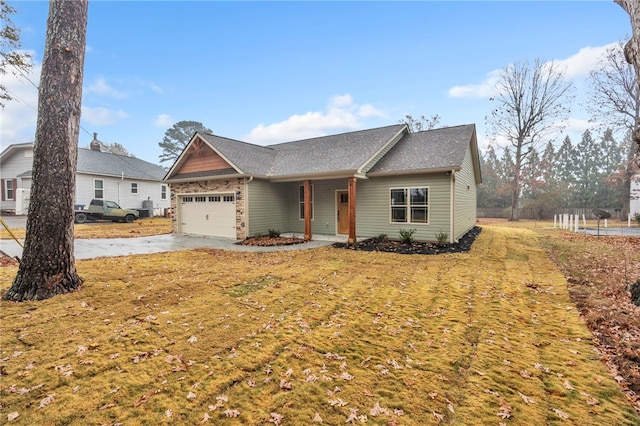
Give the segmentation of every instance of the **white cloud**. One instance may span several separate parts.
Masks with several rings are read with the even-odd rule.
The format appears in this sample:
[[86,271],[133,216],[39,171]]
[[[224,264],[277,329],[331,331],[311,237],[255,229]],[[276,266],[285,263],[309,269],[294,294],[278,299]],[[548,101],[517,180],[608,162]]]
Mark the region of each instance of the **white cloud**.
[[588,75],[590,71],[596,69],[599,62],[608,49],[612,48],[619,43],[615,42],[607,45],[596,47],[585,47],[581,49],[575,54],[565,59],[556,60],[557,64],[566,69],[566,77],[569,79],[573,79],[579,77],[584,77]]
[[127,97],[127,94],[112,87],[108,84],[105,78],[100,76],[84,89],[85,93],[98,95],[116,99],[122,99]]
[[156,118],[154,124],[156,127],[167,128],[172,127],[175,122],[175,120],[168,114],[159,114]]
[[477,84],[472,84],[459,86],[455,86],[448,90],[449,96],[456,98],[487,98],[495,94],[495,88],[500,76],[502,70],[494,70],[489,72],[481,83]]
[[0,151],[12,144],[30,142],[34,141],[37,119],[38,95],[38,90],[34,85],[39,85],[41,70],[41,63],[33,63],[32,69],[24,76],[20,74],[14,75],[10,72],[2,76],[2,84],[5,86],[13,100],[5,102],[5,107],[1,110],[0,117]]
[[[596,69],[599,61],[606,51],[618,43],[614,42],[603,46],[595,47],[586,47],[582,48],[575,54],[565,59],[554,60],[560,69],[565,71],[567,79],[571,80],[586,77],[590,71]],[[475,84],[462,85],[453,87],[448,90],[449,96],[456,98],[487,98],[493,96],[496,92],[495,87],[502,70],[489,71],[481,83]]]
[[386,118],[386,114],[372,106],[373,105],[366,104],[364,105],[363,105],[358,108],[357,115],[364,118],[371,117],[377,117]]
[[340,95],[334,96],[331,100],[330,104],[333,106],[338,107],[347,107],[353,104],[353,99],[351,95],[350,94],[346,94],[344,95]]
[[121,110],[113,110],[101,107],[94,108],[82,105],[82,120],[87,122],[95,126],[100,126],[111,125],[121,120],[128,118],[129,114]]
[[357,130],[364,127],[359,118],[380,117],[385,117],[385,114],[369,104],[357,105],[350,94],[333,96],[325,110],[293,115],[283,121],[267,125],[261,124],[255,127],[245,138],[249,142],[265,144],[304,139],[321,136],[336,132]]

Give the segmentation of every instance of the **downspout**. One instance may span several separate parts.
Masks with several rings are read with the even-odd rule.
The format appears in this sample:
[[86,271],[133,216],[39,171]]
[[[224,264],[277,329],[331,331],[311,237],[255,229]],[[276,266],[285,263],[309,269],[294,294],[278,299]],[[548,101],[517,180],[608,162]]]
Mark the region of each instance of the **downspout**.
[[[123,182],[124,178],[124,173],[122,170],[121,175],[121,181],[117,183],[118,191],[118,205],[121,205],[120,194],[121,191],[120,190],[121,183]],[[103,187],[103,189],[103,193],[105,190]],[[104,197],[104,193],[103,194],[103,199]]]
[[454,243],[455,221],[455,170],[452,169],[450,173],[450,224],[449,243]]

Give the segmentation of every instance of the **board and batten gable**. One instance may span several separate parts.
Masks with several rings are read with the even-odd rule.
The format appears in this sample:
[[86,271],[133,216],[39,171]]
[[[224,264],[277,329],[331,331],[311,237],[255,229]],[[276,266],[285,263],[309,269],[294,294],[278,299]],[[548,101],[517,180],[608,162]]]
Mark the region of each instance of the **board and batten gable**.
[[[358,180],[357,185],[356,214],[356,232],[358,237],[375,237],[381,234],[386,234],[389,239],[400,239],[400,230],[406,230],[415,229],[414,239],[422,241],[437,241],[436,234],[443,231],[449,233],[450,225],[450,218],[449,209],[451,198],[450,176],[445,173],[435,173],[398,176],[384,176],[376,177],[366,180]],[[397,223],[391,223],[391,205],[390,198],[392,188],[428,187],[428,210],[429,224]]]
[[453,233],[453,240],[456,241],[472,228],[475,226],[477,218],[476,214],[477,198],[477,187],[478,183],[474,169],[471,146],[468,147],[461,169],[455,173],[455,187],[453,209],[454,222]]

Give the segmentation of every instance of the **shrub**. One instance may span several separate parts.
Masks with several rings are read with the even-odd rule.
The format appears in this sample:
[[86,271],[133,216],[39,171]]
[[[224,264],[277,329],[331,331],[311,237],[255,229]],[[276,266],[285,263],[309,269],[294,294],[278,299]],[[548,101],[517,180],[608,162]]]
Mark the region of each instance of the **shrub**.
[[640,225],[640,213],[635,213],[634,218],[635,216],[635,219],[638,223],[639,227]]
[[405,244],[410,244],[414,242],[414,238],[413,236],[417,230],[415,229],[400,229],[399,232],[401,242]]
[[374,238],[375,242],[380,243],[387,242],[388,240],[388,235],[383,233],[380,234]]
[[439,244],[446,244],[448,241],[448,233],[443,231],[439,231],[441,232],[436,233],[436,238]]
[[280,231],[275,229],[269,229],[268,232],[269,236],[273,238],[277,238],[280,237]]

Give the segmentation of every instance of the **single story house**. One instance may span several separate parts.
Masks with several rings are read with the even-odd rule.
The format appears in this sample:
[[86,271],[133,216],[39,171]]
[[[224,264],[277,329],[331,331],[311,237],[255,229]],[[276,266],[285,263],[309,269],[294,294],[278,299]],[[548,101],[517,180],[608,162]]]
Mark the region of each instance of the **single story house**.
[[398,239],[400,230],[415,230],[415,240],[436,241],[438,234],[446,233],[449,242],[455,242],[476,224],[476,190],[481,181],[475,124],[471,124],[412,133],[404,123],[389,126],[266,146],[261,146],[205,133],[196,132],[163,179],[171,187],[172,231],[178,233],[226,237],[241,240],[248,237],[268,234],[270,230],[298,234],[309,240],[315,234],[344,236],[348,241],[385,234],[391,239]]
[[[115,201],[124,208],[145,209],[149,214],[162,215],[170,206],[169,186],[162,181],[166,171],[163,167],[134,157],[115,154],[101,151],[100,144],[95,133],[89,148],[78,148],[75,204],[87,206],[93,198]],[[32,182],[33,143],[12,144],[0,153],[0,208],[3,213],[24,214],[28,212],[29,195]]]

